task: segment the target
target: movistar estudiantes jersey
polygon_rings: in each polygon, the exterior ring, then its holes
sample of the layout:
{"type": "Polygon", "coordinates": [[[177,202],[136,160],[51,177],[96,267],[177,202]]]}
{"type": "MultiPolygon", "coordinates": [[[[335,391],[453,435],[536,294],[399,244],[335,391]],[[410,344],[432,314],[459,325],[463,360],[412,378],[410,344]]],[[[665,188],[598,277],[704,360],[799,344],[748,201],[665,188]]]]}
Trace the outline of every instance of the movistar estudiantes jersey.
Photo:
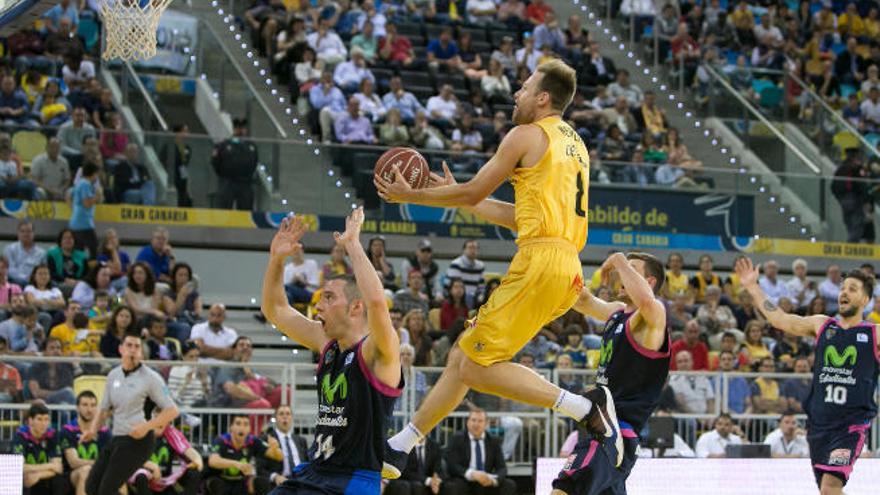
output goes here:
{"type": "Polygon", "coordinates": [[[400,395],[404,385],[402,376],[397,388],[384,384],[373,375],[364,359],[362,348],[365,338],[349,349],[342,351],[337,341],[331,341],[322,352],[316,372],[319,400],[314,442],[309,451],[309,459],[314,469],[341,472],[353,472],[357,470],[381,471],[386,436],[395,401],[400,395]]]}
{"type": "Polygon", "coordinates": [[[812,387],[803,405],[811,428],[822,429],[859,424],[874,418],[877,413],[877,405],[874,397],[880,371],[880,355],[877,351],[874,324],[865,322],[847,329],[842,328],[836,319],[830,317],[817,335],[812,387]]]}
{"type": "Polygon", "coordinates": [[[60,434],[60,449],[66,470],[70,469],[66,456],[63,455],[66,450],[71,448],[76,450],[78,456],[81,460],[92,461],[96,461],[101,449],[110,441],[111,437],[109,429],[105,427],[101,427],[96,438],[88,442],[80,443],[80,439],[82,432],[80,427],[76,419],[62,427],[60,434]]]}
{"type": "Polygon", "coordinates": [[[50,428],[39,438],[35,437],[28,426],[24,425],[18,429],[13,439],[12,452],[23,456],[25,465],[45,464],[49,462],[54,458],[61,457],[61,453],[58,441],[58,434],[54,429],[50,428]]]}

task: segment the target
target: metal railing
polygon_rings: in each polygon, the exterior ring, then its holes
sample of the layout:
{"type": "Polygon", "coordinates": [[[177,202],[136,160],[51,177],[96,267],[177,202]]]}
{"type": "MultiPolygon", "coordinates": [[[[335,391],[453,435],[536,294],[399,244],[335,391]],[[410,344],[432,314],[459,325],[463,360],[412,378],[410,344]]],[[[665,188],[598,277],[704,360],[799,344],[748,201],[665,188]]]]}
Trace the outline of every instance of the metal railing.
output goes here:
{"type": "MultiPolygon", "coordinates": [[[[124,72],[125,76],[124,79],[128,79],[136,88],[149,109],[151,113],[158,123],[162,131],[169,132],[169,127],[155,103],[152,97],[143,84],[135,69],[127,59],[123,63],[125,69],[124,72]]],[[[122,84],[124,98],[122,103],[129,104],[128,93],[129,84],[122,84]]]]}

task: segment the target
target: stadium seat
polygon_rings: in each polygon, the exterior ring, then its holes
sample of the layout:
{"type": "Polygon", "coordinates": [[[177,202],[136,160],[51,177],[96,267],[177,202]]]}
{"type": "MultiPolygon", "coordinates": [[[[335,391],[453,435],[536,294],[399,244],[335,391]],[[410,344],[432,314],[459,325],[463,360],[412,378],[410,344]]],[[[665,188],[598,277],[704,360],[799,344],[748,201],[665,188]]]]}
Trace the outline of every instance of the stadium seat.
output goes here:
{"type": "Polygon", "coordinates": [[[82,375],[74,379],[73,387],[75,396],[78,396],[82,391],[88,390],[92,392],[96,395],[98,403],[100,404],[104,393],[106,381],[106,376],[102,375],[82,375]]]}
{"type": "Polygon", "coordinates": [[[759,104],[765,108],[773,108],[779,106],[783,99],[783,90],[777,86],[765,87],[759,94],[760,98],[759,104]]]}
{"type": "Polygon", "coordinates": [[[870,133],[864,136],[864,137],[867,142],[870,143],[871,146],[875,148],[880,144],[880,134],[872,133],[870,133]]]}
{"type": "Polygon", "coordinates": [[[842,99],[846,99],[852,94],[858,93],[858,89],[856,86],[849,84],[840,84],[839,89],[840,89],[841,97],[842,99]]]}
{"type": "Polygon", "coordinates": [[[472,47],[475,52],[482,55],[484,60],[483,61],[484,66],[488,66],[488,58],[491,54],[492,50],[492,47],[490,43],[485,41],[472,41],[472,47]]]}
{"type": "Polygon", "coordinates": [[[100,40],[100,32],[99,27],[96,21],[89,17],[80,18],[80,21],[77,27],[77,36],[82,39],[87,52],[91,52],[94,47],[100,40]]]}
{"type": "Polygon", "coordinates": [[[446,26],[442,25],[434,24],[425,24],[424,26],[425,30],[425,34],[426,38],[430,41],[431,40],[438,39],[440,34],[446,26]]]}
{"type": "Polygon", "coordinates": [[[29,167],[32,160],[38,155],[44,152],[47,144],[47,138],[43,133],[34,131],[20,131],[13,136],[12,145],[19,157],[22,161],[25,168],[29,167]]]}
{"type": "MultiPolygon", "coordinates": [[[[395,23],[397,28],[397,32],[401,35],[407,36],[411,38],[415,36],[423,37],[423,33],[422,24],[418,23],[403,22],[401,23],[395,23]]],[[[415,42],[411,39],[411,40],[415,46],[415,42]]]]}
{"type": "Polygon", "coordinates": [[[506,36],[512,37],[515,41],[519,39],[519,34],[515,31],[497,30],[493,30],[489,32],[491,45],[497,47],[501,45],[502,39],[506,36]]]}
{"type": "Polygon", "coordinates": [[[407,71],[401,71],[400,73],[401,81],[404,87],[408,89],[412,86],[433,86],[430,76],[427,72],[407,71]]]}
{"type": "Polygon", "coordinates": [[[460,33],[467,33],[471,35],[472,42],[476,43],[479,42],[484,43],[488,43],[489,39],[486,30],[482,28],[460,28],[460,33]]]}
{"type": "Polygon", "coordinates": [[[755,93],[760,95],[763,90],[767,88],[774,87],[775,85],[773,82],[767,79],[754,79],[752,82],[752,88],[755,92],[755,93]]]}
{"type": "Polygon", "coordinates": [[[841,160],[845,158],[845,150],[852,148],[858,148],[860,144],[860,141],[858,137],[849,131],[841,131],[833,136],[832,143],[839,151],[841,160]]]}

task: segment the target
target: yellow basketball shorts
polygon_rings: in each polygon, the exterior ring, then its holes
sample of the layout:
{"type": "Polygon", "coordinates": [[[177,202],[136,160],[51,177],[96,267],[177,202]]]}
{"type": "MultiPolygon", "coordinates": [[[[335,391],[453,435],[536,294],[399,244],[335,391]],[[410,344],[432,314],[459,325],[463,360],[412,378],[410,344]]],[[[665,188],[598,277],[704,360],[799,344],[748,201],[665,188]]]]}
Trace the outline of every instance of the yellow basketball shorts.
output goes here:
{"type": "Polygon", "coordinates": [[[484,366],[511,360],[540,330],[543,326],[566,313],[576,302],[583,286],[582,269],[577,249],[565,240],[552,238],[521,240],[519,248],[510,265],[508,272],[461,336],[459,346],[472,361],[484,366]]]}

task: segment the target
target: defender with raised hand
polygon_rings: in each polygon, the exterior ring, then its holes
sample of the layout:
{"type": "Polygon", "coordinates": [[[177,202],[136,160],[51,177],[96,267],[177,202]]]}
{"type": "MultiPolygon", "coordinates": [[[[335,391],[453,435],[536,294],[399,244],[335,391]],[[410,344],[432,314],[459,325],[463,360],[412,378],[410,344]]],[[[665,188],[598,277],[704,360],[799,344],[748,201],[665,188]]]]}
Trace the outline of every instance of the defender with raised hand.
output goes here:
{"type": "Polygon", "coordinates": [[[657,406],[669,371],[670,345],[664,304],[657,298],[665,279],[664,265],[653,255],[637,252],[626,255],[616,252],[603,263],[601,270],[604,285],[608,285],[613,271],[621,283],[616,302],[607,302],[594,296],[588,288],[584,288],[574,310],[605,322],[597,379],[598,387],[587,392],[586,396],[593,402],[586,428],[593,436],[582,435],[562,471],[553,483],[553,495],[620,495],[626,493],[625,482],[635,463],[639,442],[638,435],[657,406]],[[603,438],[601,434],[608,429],[607,423],[614,422],[611,427],[619,430],[622,438],[603,438]],[[602,406],[596,415],[596,405],[602,406]],[[609,396],[603,404],[603,395],[609,396]]]}
{"type": "Polygon", "coordinates": [[[298,246],[307,228],[299,217],[286,218],[272,242],[269,262],[263,282],[262,312],[283,334],[320,354],[316,376],[318,385],[319,407],[314,442],[309,451],[308,460],[297,466],[289,479],[273,491],[273,495],[348,493],[379,493],[386,431],[393,411],[393,407],[404,386],[399,358],[399,340],[392,325],[382,285],[359,240],[359,236],[364,217],[362,208],[357,208],[347,220],[345,234],[333,234],[337,244],[345,249],[353,265],[354,277],[335,277],[325,283],[314,320],[305,317],[288,304],[282,281],[284,261],[298,246]]]}
{"type": "Polygon", "coordinates": [[[865,444],[869,424],[877,414],[877,406],[874,396],[880,371],[880,332],[877,325],[863,320],[862,315],[873,294],[874,279],[859,270],[853,270],[845,276],[838,298],[839,318],[815,315],[804,317],[784,312],[770,301],[758,283],[759,269],[750,259],[743,257],[736,262],[735,270],[743,286],[753,297],[756,305],[773,327],[794,335],[816,337],[815,360],[811,390],[803,405],[808,418],[807,424],[809,449],[814,475],[822,495],[840,495],[865,444]]]}

